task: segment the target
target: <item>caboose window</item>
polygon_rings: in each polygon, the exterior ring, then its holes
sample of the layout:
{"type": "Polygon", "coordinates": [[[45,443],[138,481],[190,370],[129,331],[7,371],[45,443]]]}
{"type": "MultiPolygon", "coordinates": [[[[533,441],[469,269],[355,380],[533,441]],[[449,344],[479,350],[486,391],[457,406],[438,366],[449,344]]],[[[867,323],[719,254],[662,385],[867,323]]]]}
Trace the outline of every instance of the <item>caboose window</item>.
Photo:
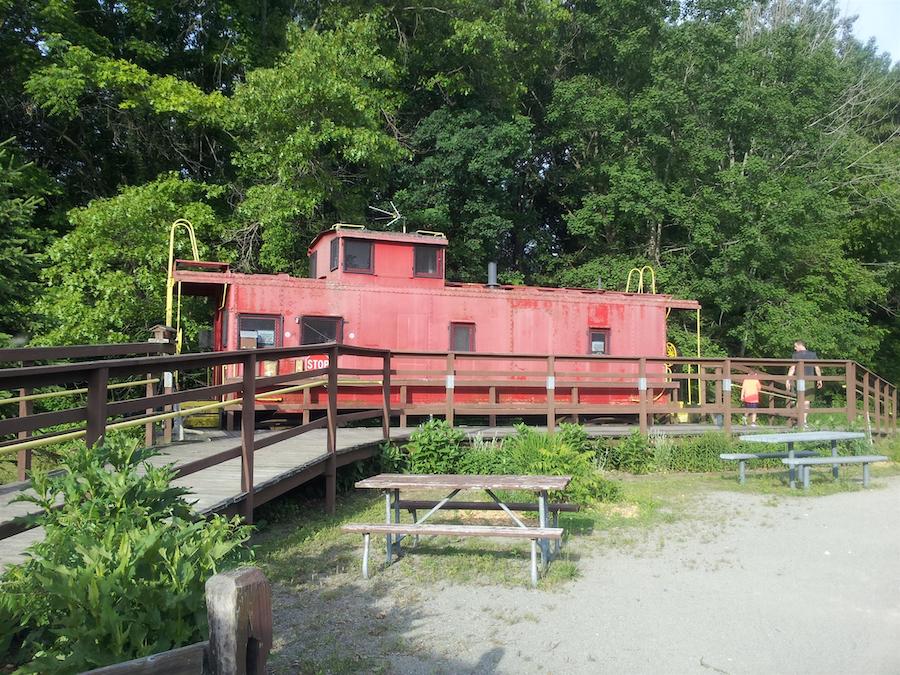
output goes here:
{"type": "Polygon", "coordinates": [[[317,278],[317,252],[313,251],[309,256],[309,278],[313,279],[317,278]]]}
{"type": "Polygon", "coordinates": [[[370,273],[373,271],[372,260],[372,242],[370,241],[347,239],[344,243],[344,271],[370,273]]]}
{"type": "Polygon", "coordinates": [[[333,271],[337,269],[339,265],[339,238],[334,238],[330,244],[330,270],[333,271]]]}
{"type": "Polygon", "coordinates": [[[240,349],[251,349],[278,346],[278,338],[280,334],[279,325],[280,319],[275,317],[255,317],[241,316],[239,320],[240,349]]]}
{"type": "Polygon", "coordinates": [[[608,330],[591,329],[589,332],[589,353],[593,355],[603,355],[608,353],[608,330]]]}
{"type": "Polygon", "coordinates": [[[459,352],[471,352],[475,351],[475,328],[474,324],[468,323],[450,323],[450,351],[459,352]]]}
{"type": "Polygon", "coordinates": [[[440,257],[438,248],[433,246],[415,246],[414,251],[414,276],[421,277],[430,277],[435,278],[441,276],[440,265],[440,257]]]}
{"type": "Polygon", "coordinates": [[[342,327],[343,321],[341,317],[327,317],[303,316],[301,319],[301,344],[306,345],[342,341],[342,327]]]}

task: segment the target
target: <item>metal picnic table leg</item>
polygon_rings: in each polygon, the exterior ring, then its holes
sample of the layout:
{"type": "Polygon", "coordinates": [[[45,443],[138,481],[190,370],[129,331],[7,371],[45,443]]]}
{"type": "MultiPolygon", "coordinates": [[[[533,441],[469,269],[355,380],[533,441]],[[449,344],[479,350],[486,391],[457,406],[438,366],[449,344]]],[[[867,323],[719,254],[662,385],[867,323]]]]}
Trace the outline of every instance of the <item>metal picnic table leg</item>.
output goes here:
{"type": "MultiPolygon", "coordinates": [[[[541,529],[548,527],[547,516],[548,495],[546,490],[541,490],[539,497],[539,520],[541,529]]],[[[542,566],[543,571],[545,572],[549,563],[549,543],[547,539],[540,539],[542,566]]]]}
{"type": "MultiPolygon", "coordinates": [[[[400,489],[394,489],[394,523],[399,524],[401,521],[400,496],[400,489]]],[[[399,535],[394,538],[395,552],[397,558],[401,558],[401,541],[404,535],[399,535]]]]}
{"type": "MultiPolygon", "coordinates": [[[[831,453],[832,457],[837,457],[838,453],[837,444],[837,440],[831,440],[831,453]]],[[[832,465],[832,470],[833,478],[837,481],[839,474],[839,468],[838,464],[832,465]]]]}
{"type": "MultiPolygon", "coordinates": [[[[385,490],[386,524],[390,525],[392,516],[391,499],[391,490],[385,490]]],[[[392,561],[392,535],[388,532],[386,535],[386,565],[390,565],[392,561]]]]}
{"type": "MultiPolygon", "coordinates": [[[[552,516],[553,516],[553,527],[558,529],[559,511],[554,509],[552,516]]],[[[556,539],[554,548],[555,548],[554,554],[557,556],[559,555],[561,548],[561,539],[556,539]]]]}
{"type": "MultiPolygon", "coordinates": [[[[795,487],[795,480],[796,472],[794,464],[789,464],[789,484],[792,489],[795,487]]],[[[794,458],[794,445],[792,441],[787,443],[788,454],[788,458],[793,461],[794,458]]]]}

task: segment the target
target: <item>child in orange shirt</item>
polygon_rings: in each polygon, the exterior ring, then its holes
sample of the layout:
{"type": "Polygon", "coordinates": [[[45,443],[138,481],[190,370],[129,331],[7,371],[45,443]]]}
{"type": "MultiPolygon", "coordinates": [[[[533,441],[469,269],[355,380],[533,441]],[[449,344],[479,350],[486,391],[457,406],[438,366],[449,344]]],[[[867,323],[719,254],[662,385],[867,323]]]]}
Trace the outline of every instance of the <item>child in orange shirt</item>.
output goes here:
{"type": "MultiPolygon", "coordinates": [[[[755,370],[751,370],[749,376],[744,379],[741,389],[741,400],[744,408],[758,408],[761,385],[755,370]]],[[[756,426],[757,414],[754,409],[749,416],[751,426],[756,426]]]]}

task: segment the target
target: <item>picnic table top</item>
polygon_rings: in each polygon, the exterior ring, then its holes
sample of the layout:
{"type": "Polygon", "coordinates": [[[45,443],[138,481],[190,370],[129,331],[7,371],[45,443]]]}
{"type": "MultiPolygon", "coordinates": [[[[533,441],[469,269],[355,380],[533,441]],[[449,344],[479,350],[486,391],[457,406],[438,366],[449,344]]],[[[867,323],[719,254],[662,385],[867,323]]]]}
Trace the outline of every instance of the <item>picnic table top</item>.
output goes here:
{"type": "Polygon", "coordinates": [[[749,434],[740,436],[738,440],[749,442],[772,443],[801,442],[816,441],[846,440],[850,439],[865,438],[865,434],[860,432],[830,431],[820,431],[792,432],[766,434],[749,434]]]}
{"type": "Polygon", "coordinates": [[[412,488],[435,489],[485,489],[537,491],[546,490],[564,490],[571,481],[571,476],[525,475],[467,475],[445,474],[399,474],[383,473],[357,482],[355,486],[359,488],[400,489],[412,488]]]}

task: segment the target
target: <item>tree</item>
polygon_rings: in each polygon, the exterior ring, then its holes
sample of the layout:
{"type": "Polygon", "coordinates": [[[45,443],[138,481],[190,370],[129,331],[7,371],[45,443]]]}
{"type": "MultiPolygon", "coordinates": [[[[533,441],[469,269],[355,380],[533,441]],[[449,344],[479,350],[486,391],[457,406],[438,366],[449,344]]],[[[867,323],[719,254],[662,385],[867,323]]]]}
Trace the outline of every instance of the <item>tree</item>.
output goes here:
{"type": "MultiPolygon", "coordinates": [[[[47,266],[40,276],[48,290],[36,305],[38,320],[36,341],[45,344],[78,344],[146,340],[151,326],[162,321],[164,314],[169,227],[176,218],[187,218],[197,230],[202,259],[222,257],[216,247],[223,237],[223,224],[216,209],[224,191],[219,187],[185,180],[174,174],[164,174],[151,183],[138,187],[123,188],[115,197],[97,200],[68,214],[72,230],[53,244],[47,252],[47,266]]],[[[193,257],[186,241],[177,240],[176,257],[193,257]]]]}

